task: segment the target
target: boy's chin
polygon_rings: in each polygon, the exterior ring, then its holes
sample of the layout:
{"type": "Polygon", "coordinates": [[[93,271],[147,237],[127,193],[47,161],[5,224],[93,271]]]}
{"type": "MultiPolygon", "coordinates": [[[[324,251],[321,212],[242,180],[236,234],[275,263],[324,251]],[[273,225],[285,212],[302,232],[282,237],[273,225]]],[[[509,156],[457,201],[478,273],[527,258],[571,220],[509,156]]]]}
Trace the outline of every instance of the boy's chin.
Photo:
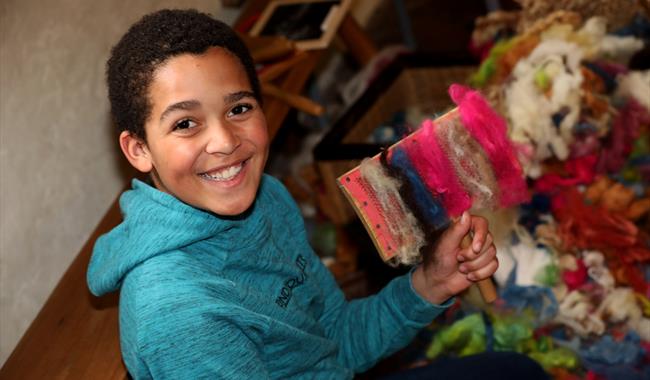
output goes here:
{"type": "Polygon", "coordinates": [[[225,208],[223,204],[208,204],[201,208],[218,216],[229,217],[236,217],[247,213],[251,209],[255,199],[255,197],[251,197],[250,199],[241,199],[234,202],[227,202],[228,204],[225,208]]]}

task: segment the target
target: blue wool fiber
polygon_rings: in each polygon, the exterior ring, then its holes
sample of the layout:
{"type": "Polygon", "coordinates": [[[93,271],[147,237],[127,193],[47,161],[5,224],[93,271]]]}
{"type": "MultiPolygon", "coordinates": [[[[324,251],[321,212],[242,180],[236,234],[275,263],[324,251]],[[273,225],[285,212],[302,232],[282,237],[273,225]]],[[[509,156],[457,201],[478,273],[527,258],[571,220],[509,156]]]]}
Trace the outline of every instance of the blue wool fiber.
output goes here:
{"type": "Polygon", "coordinates": [[[551,288],[538,286],[522,286],[516,285],[517,264],[516,263],[509,275],[505,285],[499,293],[500,297],[504,300],[506,305],[520,313],[526,310],[533,310],[539,323],[545,323],[551,320],[557,314],[559,307],[557,300],[551,288]]]}
{"type": "Polygon", "coordinates": [[[581,350],[581,355],[588,367],[591,365],[596,365],[600,364],[605,366],[622,365],[635,366],[639,364],[643,357],[644,352],[640,344],[640,337],[634,332],[630,330],[622,341],[615,340],[611,335],[605,335],[598,341],[591,344],[585,349],[581,350]]]}
{"type": "Polygon", "coordinates": [[[422,214],[428,223],[438,230],[449,227],[450,221],[445,209],[442,205],[428,189],[411,163],[405,151],[401,147],[393,149],[390,161],[391,166],[398,168],[405,176],[409,182],[413,190],[413,196],[422,214]]]}

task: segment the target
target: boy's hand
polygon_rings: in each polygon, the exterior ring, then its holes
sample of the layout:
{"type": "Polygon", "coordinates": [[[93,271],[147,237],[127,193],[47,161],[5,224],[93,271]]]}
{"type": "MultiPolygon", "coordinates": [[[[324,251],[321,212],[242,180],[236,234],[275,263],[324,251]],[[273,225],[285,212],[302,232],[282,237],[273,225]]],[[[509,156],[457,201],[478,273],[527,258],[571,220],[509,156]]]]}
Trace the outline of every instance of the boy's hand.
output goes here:
{"type": "Polygon", "coordinates": [[[498,266],[496,251],[491,235],[488,230],[488,223],[483,217],[470,216],[466,211],[461,218],[450,226],[442,235],[435,250],[429,257],[425,257],[422,264],[413,272],[412,282],[415,289],[419,294],[430,302],[436,304],[442,303],[451,297],[461,292],[477,281],[488,278],[495,272],[498,266]],[[471,230],[473,233],[472,244],[461,250],[461,241],[471,230]]]}

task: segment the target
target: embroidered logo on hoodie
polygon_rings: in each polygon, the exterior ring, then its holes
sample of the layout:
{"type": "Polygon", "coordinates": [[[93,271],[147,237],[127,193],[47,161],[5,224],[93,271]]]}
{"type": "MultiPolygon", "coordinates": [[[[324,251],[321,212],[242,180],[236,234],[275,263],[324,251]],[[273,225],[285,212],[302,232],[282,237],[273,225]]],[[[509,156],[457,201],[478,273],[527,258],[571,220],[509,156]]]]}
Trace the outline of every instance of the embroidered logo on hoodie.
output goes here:
{"type": "Polygon", "coordinates": [[[303,284],[307,277],[306,270],[306,265],[307,261],[302,255],[298,255],[295,261],[295,265],[300,270],[300,274],[285,281],[283,286],[280,291],[280,295],[276,299],[275,303],[284,308],[286,308],[292,297],[293,289],[303,284]]]}

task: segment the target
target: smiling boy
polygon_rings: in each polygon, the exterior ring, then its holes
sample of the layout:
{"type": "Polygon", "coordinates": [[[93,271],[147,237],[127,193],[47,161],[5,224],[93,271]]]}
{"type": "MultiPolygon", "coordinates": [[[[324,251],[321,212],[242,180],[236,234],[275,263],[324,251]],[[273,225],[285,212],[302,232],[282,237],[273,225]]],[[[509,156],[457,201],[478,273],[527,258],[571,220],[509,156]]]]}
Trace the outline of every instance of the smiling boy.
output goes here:
{"type": "Polygon", "coordinates": [[[120,334],[122,354],[129,373],[136,379],[165,378],[179,379],[350,378],[407,344],[417,332],[453,303],[451,298],[478,280],[489,277],[497,269],[496,253],[484,219],[467,215],[443,234],[435,254],[437,259],[393,280],[379,294],[349,303],[326,268],[310,248],[298,208],[280,182],[263,173],[269,146],[258,81],[251,57],[241,41],[228,26],[196,11],[163,10],[144,17],[132,27],[113,49],[107,71],[112,116],[120,132],[119,143],[126,158],[136,169],[149,174],[152,185],[134,179],[132,188],[119,198],[124,222],[96,242],[87,276],[89,287],[96,296],[120,289],[120,334]],[[457,246],[471,228],[474,232],[473,247],[462,250],[457,246]]]}
{"type": "Polygon", "coordinates": [[[156,188],[198,208],[226,216],[240,215],[252,204],[258,189],[267,157],[269,144],[265,118],[248,78],[237,57],[223,48],[211,47],[199,55],[184,54],[172,58],[159,65],[153,76],[148,93],[152,109],[145,124],[146,141],[127,130],[120,133],[120,145],[129,162],[140,171],[152,174],[153,182],[156,188]]]}

